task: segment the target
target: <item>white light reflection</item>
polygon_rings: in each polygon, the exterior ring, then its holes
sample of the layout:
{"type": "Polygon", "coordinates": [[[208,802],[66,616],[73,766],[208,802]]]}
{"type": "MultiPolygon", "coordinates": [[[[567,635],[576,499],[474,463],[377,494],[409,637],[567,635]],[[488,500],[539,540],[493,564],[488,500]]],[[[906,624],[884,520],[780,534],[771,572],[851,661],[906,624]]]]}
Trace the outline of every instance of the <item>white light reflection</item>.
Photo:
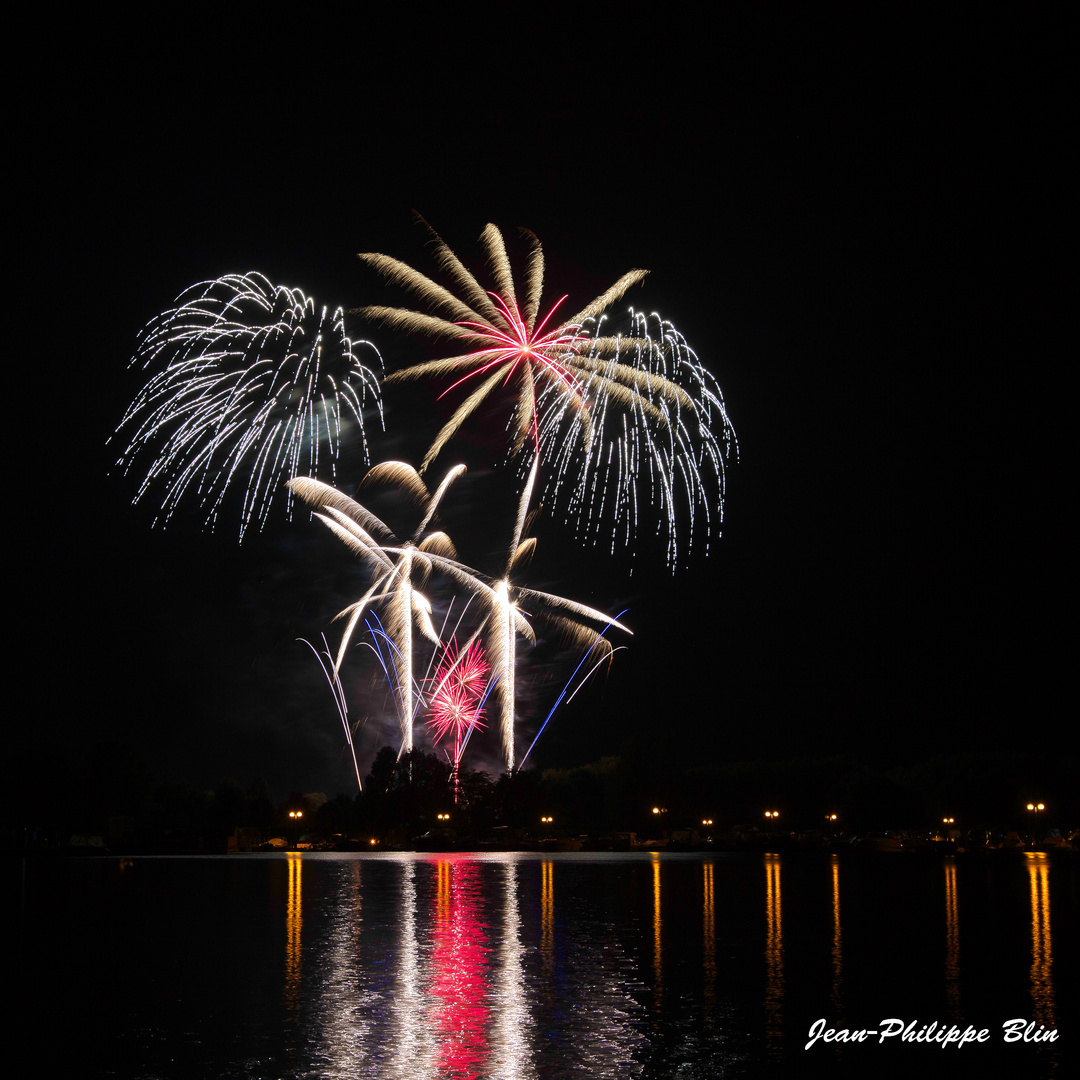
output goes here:
{"type": "MultiPolygon", "coordinates": [[[[293,1042],[328,1080],[363,1077],[367,1080],[537,1080],[558,1063],[576,1062],[581,1075],[608,1080],[636,1074],[649,1043],[643,1029],[647,1014],[640,1000],[647,993],[605,912],[591,909],[576,890],[574,874],[556,878],[564,864],[514,853],[487,856],[386,854],[346,860],[320,882],[318,905],[326,914],[308,912],[302,1014],[293,1042]],[[560,911],[571,912],[575,933],[565,938],[556,932],[560,911]]],[[[332,856],[314,856],[311,862],[338,861],[332,856]]]]}
{"type": "Polygon", "coordinates": [[[417,931],[416,864],[412,859],[402,861],[401,903],[395,968],[396,978],[390,1004],[391,1019],[390,1030],[392,1052],[386,1068],[372,1075],[405,1080],[434,1075],[437,1044],[429,1022],[430,1004],[423,990],[422,967],[417,931]]]}
{"type": "Polygon", "coordinates": [[[507,1080],[522,1080],[535,1076],[527,1036],[530,1024],[522,959],[521,926],[518,898],[518,865],[512,861],[503,866],[503,916],[502,939],[499,950],[499,969],[493,988],[493,1013],[495,1020],[491,1034],[490,1075],[507,1080]]]}
{"type": "Polygon", "coordinates": [[[362,864],[357,860],[334,867],[334,895],[337,901],[329,915],[325,947],[320,950],[322,957],[317,973],[313,973],[313,999],[318,1016],[318,1048],[328,1059],[325,1075],[337,1079],[355,1076],[357,1062],[363,1060],[366,1048],[370,1045],[371,1015],[366,1010],[338,1007],[353,997],[364,976],[362,945],[363,916],[362,889],[362,864]]]}

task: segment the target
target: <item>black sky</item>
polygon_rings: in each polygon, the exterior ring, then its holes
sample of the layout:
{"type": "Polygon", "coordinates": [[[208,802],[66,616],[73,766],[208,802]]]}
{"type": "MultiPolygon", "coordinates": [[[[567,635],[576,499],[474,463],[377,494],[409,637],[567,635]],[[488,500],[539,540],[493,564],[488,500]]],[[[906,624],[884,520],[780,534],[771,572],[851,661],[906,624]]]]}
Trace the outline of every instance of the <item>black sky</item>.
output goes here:
{"type": "MultiPolygon", "coordinates": [[[[417,208],[464,257],[486,221],[531,227],[545,244],[549,287],[588,300],[631,266],[652,271],[631,301],[671,318],[720,380],[739,439],[740,459],[731,466],[723,537],[678,575],[586,551],[548,521],[533,581],[614,611],[629,606],[636,637],[610,673],[551,726],[537,752],[539,765],[589,761],[638,739],[695,758],[843,753],[911,761],[941,749],[1053,744],[1066,717],[1067,645],[1060,629],[1068,576],[1067,340],[1054,336],[1070,221],[1065,162],[1076,124],[1067,109],[1062,26],[1028,11],[945,24],[927,10],[830,6],[813,14],[726,8],[716,29],[677,16],[656,21],[538,14],[539,28],[503,24],[492,7],[473,25],[462,16],[298,25],[188,24],[119,44],[118,25],[72,26],[23,66],[17,101],[20,186],[18,222],[34,327],[15,376],[30,477],[13,525],[29,544],[16,576],[20,626],[27,624],[16,741],[27,760],[121,745],[165,774],[202,784],[266,774],[275,790],[344,790],[348,781],[331,701],[298,637],[316,638],[351,587],[349,561],[312,523],[282,524],[249,545],[184,524],[154,532],[104,444],[139,382],[126,368],[139,327],[192,282],[253,268],[335,305],[368,303],[381,289],[355,252],[385,251],[425,269],[423,239],[409,216],[417,208]]],[[[397,456],[418,410],[393,396],[386,456],[397,456]]],[[[377,340],[390,367],[414,347],[383,330],[377,340]]],[[[468,490],[484,506],[482,469],[468,490]]]]}

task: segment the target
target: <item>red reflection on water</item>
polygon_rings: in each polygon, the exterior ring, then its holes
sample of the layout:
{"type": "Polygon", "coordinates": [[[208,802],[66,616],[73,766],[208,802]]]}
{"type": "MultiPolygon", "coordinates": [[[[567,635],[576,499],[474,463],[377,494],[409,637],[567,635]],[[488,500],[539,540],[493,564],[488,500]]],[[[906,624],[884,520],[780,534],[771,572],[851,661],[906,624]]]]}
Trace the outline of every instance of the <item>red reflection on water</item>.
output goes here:
{"type": "Polygon", "coordinates": [[[486,947],[483,942],[486,925],[481,921],[479,868],[475,862],[450,855],[437,859],[437,895],[431,964],[431,995],[436,1001],[431,1017],[432,1029],[441,1040],[437,1058],[440,1074],[465,1080],[474,1080],[487,1056],[486,1027],[490,1012],[486,999],[486,947]]]}

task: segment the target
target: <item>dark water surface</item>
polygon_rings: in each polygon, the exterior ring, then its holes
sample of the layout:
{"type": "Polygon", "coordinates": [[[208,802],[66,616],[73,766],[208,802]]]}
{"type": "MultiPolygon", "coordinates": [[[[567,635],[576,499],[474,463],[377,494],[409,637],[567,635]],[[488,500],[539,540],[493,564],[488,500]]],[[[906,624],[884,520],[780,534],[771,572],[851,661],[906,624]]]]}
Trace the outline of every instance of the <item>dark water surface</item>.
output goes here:
{"type": "Polygon", "coordinates": [[[134,1078],[457,1078],[857,1076],[980,1076],[1001,1066],[1016,1078],[1078,1076],[1078,861],[1042,857],[929,858],[901,855],[856,858],[809,855],[578,855],[249,855],[237,857],[32,859],[17,866],[16,984],[27,1013],[15,1027],[35,1063],[25,1074],[134,1078]],[[877,1029],[888,1019],[989,1030],[988,1043],[958,1047],[872,1037],[861,1043],[806,1045],[815,1020],[832,1029],[877,1029]],[[1004,1042],[1002,1024],[1015,1018],[1060,1033],[1056,1043],[1004,1042]]]}

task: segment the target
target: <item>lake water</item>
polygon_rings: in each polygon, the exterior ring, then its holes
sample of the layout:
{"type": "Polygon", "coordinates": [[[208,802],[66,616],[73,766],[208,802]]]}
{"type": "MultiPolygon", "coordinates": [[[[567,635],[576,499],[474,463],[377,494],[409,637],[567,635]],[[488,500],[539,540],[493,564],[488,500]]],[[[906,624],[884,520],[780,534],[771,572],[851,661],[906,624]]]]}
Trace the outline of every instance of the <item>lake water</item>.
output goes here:
{"type": "Polygon", "coordinates": [[[14,1028],[36,1062],[24,1074],[134,1078],[458,1078],[872,1076],[979,1076],[1001,1063],[1017,1078],[1076,1076],[1080,1004],[1077,975],[1079,871],[1076,859],[1039,857],[925,858],[914,856],[559,854],[246,855],[237,857],[34,859],[13,863],[9,895],[18,895],[16,981],[26,1012],[14,1028]],[[987,1042],[959,1047],[873,1036],[860,1043],[807,1043],[815,1020],[832,1029],[877,1030],[889,1019],[989,1031],[987,1042]],[[1056,1042],[1004,1041],[1002,1024],[1015,1018],[1060,1033],[1056,1042]]]}

